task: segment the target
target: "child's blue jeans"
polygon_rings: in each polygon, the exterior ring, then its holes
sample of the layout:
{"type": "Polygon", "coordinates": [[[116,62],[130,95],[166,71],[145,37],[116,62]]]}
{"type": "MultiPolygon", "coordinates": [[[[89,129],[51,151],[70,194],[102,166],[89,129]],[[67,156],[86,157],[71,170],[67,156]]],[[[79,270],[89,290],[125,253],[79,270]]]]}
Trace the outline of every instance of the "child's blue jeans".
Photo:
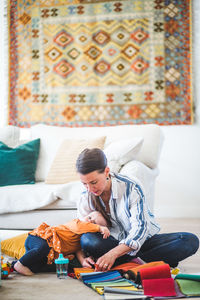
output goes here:
{"type": "MultiPolygon", "coordinates": [[[[176,267],[180,261],[194,254],[198,250],[199,246],[199,240],[197,236],[191,233],[183,232],[178,232],[176,233],[157,234],[145,241],[141,248],[137,254],[137,257],[139,257],[146,262],[157,261],[163,261],[167,263],[172,267],[176,267]]],[[[81,236],[81,246],[86,255],[91,256],[96,259],[118,245],[119,243],[116,239],[111,236],[107,239],[103,239],[101,233],[86,233],[81,236]]],[[[133,256],[127,255],[123,255],[116,260],[115,265],[127,262],[134,258],[133,256]]]]}
{"type": "Polygon", "coordinates": [[[55,272],[56,270],[55,264],[47,264],[47,257],[51,248],[48,245],[47,241],[38,236],[28,235],[28,236],[25,242],[25,246],[26,252],[19,260],[22,264],[30,269],[33,273],[44,272],[55,272]]]}

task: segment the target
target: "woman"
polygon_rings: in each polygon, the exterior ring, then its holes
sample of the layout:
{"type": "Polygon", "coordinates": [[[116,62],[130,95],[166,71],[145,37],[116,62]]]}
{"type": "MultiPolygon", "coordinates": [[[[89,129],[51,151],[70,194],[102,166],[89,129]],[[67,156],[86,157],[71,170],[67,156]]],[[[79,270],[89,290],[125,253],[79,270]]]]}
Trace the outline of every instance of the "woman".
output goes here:
{"type": "Polygon", "coordinates": [[[78,217],[81,219],[94,210],[99,210],[110,225],[110,237],[104,241],[99,233],[86,233],[81,236],[81,245],[85,255],[85,265],[89,267],[96,263],[96,269],[103,271],[108,270],[114,265],[130,261],[135,257],[139,257],[146,262],[163,260],[172,267],[176,267],[180,261],[194,254],[197,250],[199,246],[199,240],[194,234],[183,232],[163,234],[158,234],[160,229],[148,207],[142,187],[134,180],[120,174],[111,174],[103,151],[97,148],[86,149],[80,153],[76,163],[76,168],[82,182],[86,188],[78,204],[78,217]]]}

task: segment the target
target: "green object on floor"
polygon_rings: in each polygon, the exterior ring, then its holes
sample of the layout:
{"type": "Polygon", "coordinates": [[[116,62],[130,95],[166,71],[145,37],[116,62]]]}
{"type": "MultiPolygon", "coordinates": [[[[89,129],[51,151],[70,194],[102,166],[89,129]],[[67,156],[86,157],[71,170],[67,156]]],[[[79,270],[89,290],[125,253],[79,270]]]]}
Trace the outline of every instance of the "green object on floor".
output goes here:
{"type": "Polygon", "coordinates": [[[177,282],[181,292],[185,295],[188,296],[200,296],[200,283],[199,281],[183,279],[175,279],[176,283],[177,282]]]}
{"type": "Polygon", "coordinates": [[[176,275],[175,279],[184,279],[191,280],[200,281],[200,275],[196,274],[184,274],[180,273],[176,275]]]}

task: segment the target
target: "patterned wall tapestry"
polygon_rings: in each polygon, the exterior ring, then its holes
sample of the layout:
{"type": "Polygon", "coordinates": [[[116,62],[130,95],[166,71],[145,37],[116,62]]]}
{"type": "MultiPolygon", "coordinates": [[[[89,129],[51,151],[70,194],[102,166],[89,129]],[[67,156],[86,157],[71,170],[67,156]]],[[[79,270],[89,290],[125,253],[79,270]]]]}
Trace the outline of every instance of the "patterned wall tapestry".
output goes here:
{"type": "Polygon", "coordinates": [[[9,124],[27,127],[40,122],[53,125],[68,126],[96,126],[126,124],[155,123],[160,124],[192,124],[191,75],[191,23],[191,17],[190,0],[125,0],[121,1],[79,0],[9,0],[8,14],[10,18],[9,35],[10,48],[9,109],[9,124]]]}

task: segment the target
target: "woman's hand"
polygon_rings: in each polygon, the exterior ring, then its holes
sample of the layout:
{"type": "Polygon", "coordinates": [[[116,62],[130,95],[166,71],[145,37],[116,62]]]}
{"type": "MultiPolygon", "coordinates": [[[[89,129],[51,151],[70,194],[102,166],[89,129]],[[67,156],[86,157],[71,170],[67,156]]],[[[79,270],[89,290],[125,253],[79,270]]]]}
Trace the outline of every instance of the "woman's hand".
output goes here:
{"type": "Polygon", "coordinates": [[[98,258],[97,262],[95,264],[95,271],[106,271],[110,270],[113,265],[114,264],[117,257],[115,257],[112,253],[108,252],[102,256],[98,258]]]}
{"type": "Polygon", "coordinates": [[[108,238],[110,236],[110,232],[108,228],[104,226],[100,226],[100,231],[103,236],[104,239],[108,238]]]}
{"type": "Polygon", "coordinates": [[[126,254],[132,250],[134,250],[133,249],[124,244],[119,244],[119,245],[109,251],[102,256],[97,259],[95,266],[95,271],[106,271],[111,269],[117,258],[125,254],[126,254]]]}

